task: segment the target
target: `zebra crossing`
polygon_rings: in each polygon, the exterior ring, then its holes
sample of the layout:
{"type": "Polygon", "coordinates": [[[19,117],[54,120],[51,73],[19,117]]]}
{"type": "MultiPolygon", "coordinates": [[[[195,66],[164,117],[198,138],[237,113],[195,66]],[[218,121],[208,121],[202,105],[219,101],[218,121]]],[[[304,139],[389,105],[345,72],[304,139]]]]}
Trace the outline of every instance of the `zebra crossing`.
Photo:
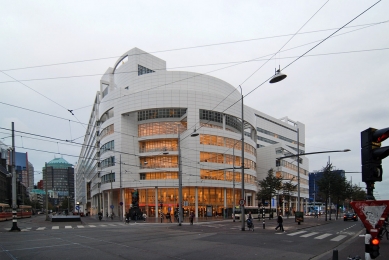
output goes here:
{"type": "MultiPolygon", "coordinates": [[[[57,226],[35,227],[27,227],[21,228],[22,233],[23,232],[36,231],[50,230],[69,229],[76,229],[95,228],[101,228],[125,226],[137,225],[136,223],[128,224],[121,223],[118,223],[114,224],[95,224],[79,225],[71,226],[73,225],[57,226]]],[[[9,231],[9,228],[4,228],[5,231],[9,231]]]]}
{"type": "Polygon", "coordinates": [[[318,240],[326,239],[331,237],[331,239],[329,239],[329,241],[338,242],[346,238],[347,236],[348,235],[344,235],[336,234],[333,238],[334,235],[330,233],[327,233],[321,234],[318,232],[300,231],[296,231],[298,232],[288,233],[275,233],[278,234],[285,234],[288,236],[298,236],[302,238],[312,238],[318,240]]]}

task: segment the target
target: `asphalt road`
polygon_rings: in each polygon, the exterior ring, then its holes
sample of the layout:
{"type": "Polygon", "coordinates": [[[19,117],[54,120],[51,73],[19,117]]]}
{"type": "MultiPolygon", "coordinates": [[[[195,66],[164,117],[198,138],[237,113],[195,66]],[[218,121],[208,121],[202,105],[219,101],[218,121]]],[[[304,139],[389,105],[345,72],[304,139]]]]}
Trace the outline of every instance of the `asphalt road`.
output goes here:
{"type": "MultiPolygon", "coordinates": [[[[255,220],[255,231],[241,231],[241,223],[224,220],[195,223],[193,226],[186,223],[179,227],[176,223],[155,223],[154,219],[143,222],[125,224],[117,220],[104,220],[100,222],[94,217],[85,217],[82,222],[52,222],[44,221],[44,216],[35,216],[30,219],[19,220],[18,225],[23,232],[8,232],[13,222],[0,222],[0,259],[72,259],[77,258],[100,259],[228,259],[319,259],[327,260],[332,258],[333,249],[339,249],[339,259],[346,259],[347,255],[363,254],[364,249],[363,238],[358,236],[364,231],[361,222],[327,221],[323,219],[308,219],[299,226],[291,219],[286,219],[284,224],[286,232],[275,231],[275,220],[266,220],[264,230],[262,221],[255,220]]],[[[389,241],[382,241],[380,259],[389,259],[389,241]]]]}

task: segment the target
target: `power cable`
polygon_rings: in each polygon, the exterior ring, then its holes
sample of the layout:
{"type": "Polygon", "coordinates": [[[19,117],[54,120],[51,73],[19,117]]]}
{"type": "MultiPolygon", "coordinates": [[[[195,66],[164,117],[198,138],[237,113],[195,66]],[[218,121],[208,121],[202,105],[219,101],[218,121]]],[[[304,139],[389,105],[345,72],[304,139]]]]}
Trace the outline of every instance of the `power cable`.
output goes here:
{"type": "MultiPolygon", "coordinates": [[[[250,39],[233,41],[227,42],[218,43],[202,45],[188,47],[184,47],[164,50],[138,54],[134,54],[131,56],[140,55],[151,54],[176,51],[191,49],[208,47],[212,47],[214,46],[232,44],[246,42],[261,40],[277,38],[290,36],[294,34],[283,34],[285,35],[280,35],[264,37],[250,39]]],[[[33,66],[23,67],[8,69],[4,69],[1,71],[10,71],[37,68],[53,66],[64,65],[87,62],[111,59],[125,57],[121,55],[119,56],[115,56],[99,58],[81,60],[77,61],[64,62],[33,66]]],[[[326,29],[302,32],[298,34],[308,34],[327,31],[338,29],[336,28],[330,28],[326,29]]],[[[367,25],[376,25],[382,22],[376,22],[378,23],[373,23],[357,25],[346,27],[347,28],[359,27],[367,25]]]]}

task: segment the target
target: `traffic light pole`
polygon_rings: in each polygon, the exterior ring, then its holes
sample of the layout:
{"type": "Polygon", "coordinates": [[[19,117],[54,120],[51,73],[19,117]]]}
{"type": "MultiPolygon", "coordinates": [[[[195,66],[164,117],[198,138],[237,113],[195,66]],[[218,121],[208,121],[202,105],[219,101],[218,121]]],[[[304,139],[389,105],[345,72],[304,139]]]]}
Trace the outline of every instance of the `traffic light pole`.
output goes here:
{"type": "Polygon", "coordinates": [[[12,212],[13,216],[12,223],[13,224],[11,229],[10,232],[20,231],[20,230],[17,225],[17,202],[16,193],[17,177],[15,171],[15,143],[14,126],[14,122],[12,122],[12,212]]]}

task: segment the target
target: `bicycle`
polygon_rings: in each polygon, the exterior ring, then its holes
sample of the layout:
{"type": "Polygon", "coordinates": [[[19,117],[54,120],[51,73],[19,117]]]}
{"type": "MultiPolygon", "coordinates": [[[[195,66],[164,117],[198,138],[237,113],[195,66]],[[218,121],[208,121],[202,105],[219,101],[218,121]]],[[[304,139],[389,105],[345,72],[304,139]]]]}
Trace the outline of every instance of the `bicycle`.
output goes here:
{"type": "Polygon", "coordinates": [[[378,234],[378,237],[381,241],[385,234],[388,241],[389,239],[389,233],[387,229],[388,223],[389,222],[385,221],[383,226],[380,230],[378,234]]]}

